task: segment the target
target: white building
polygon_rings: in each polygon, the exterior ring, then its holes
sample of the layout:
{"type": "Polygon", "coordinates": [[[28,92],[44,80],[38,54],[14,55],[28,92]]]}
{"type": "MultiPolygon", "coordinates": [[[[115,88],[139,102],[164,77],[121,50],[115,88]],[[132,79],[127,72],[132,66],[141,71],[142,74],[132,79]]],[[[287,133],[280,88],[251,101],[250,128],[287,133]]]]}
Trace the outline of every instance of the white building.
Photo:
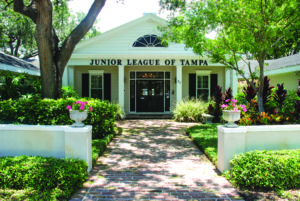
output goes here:
{"type": "Polygon", "coordinates": [[[93,97],[107,100],[120,104],[126,114],[166,114],[171,113],[170,108],[185,98],[192,97],[207,99],[212,96],[217,85],[222,86],[224,92],[230,86],[236,93],[237,87],[237,77],[235,72],[228,70],[221,64],[212,63],[207,57],[202,57],[195,55],[191,49],[187,49],[181,44],[170,44],[166,46],[162,45],[159,37],[161,34],[156,27],[163,26],[167,24],[166,20],[160,18],[154,14],[147,14],[140,18],[120,26],[95,37],[78,44],[72,55],[67,65],[64,73],[63,82],[64,86],[73,86],[81,97],[93,97]]]}

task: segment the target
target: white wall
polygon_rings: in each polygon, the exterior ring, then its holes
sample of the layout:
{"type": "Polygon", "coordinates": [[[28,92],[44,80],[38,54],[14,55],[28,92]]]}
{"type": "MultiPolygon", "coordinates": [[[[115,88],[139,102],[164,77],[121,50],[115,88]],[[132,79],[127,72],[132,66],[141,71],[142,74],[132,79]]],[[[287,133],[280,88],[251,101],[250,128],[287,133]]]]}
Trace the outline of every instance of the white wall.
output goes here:
{"type": "Polygon", "coordinates": [[[90,171],[92,167],[92,155],[91,140],[92,126],[87,126],[79,128],[75,128],[70,126],[47,126],[25,125],[12,125],[6,124],[4,125],[0,125],[0,156],[15,156],[26,155],[50,157],[50,156],[58,158],[76,158],[81,159],[86,161],[88,165],[88,171],[90,171]]]}
{"type": "Polygon", "coordinates": [[[218,169],[222,172],[230,169],[230,160],[233,159],[234,155],[256,150],[272,150],[295,149],[300,149],[300,125],[269,125],[267,126],[241,126],[237,128],[228,128],[224,126],[218,126],[218,160],[217,165],[218,169]]]}

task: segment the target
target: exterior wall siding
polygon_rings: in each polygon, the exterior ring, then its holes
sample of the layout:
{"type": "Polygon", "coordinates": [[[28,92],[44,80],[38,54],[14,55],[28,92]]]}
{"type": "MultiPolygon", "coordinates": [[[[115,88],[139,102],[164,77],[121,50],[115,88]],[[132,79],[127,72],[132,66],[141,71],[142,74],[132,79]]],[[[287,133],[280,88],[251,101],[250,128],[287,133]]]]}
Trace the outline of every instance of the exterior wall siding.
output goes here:
{"type": "Polygon", "coordinates": [[[275,87],[278,85],[276,84],[280,84],[284,83],[283,87],[284,86],[287,90],[298,90],[298,80],[300,80],[300,73],[290,72],[292,73],[287,73],[272,75],[268,75],[268,76],[270,79],[270,85],[275,87]]]}
{"type": "Polygon", "coordinates": [[[101,66],[103,67],[97,66],[92,66],[94,67],[86,66],[76,66],[74,69],[74,88],[79,95],[81,96],[82,92],[82,79],[81,75],[84,73],[88,73],[89,70],[104,70],[104,73],[111,73],[111,102],[116,103],[118,103],[119,98],[118,95],[118,67],[116,66],[101,66]]]}
{"type": "Polygon", "coordinates": [[[187,99],[189,96],[189,74],[192,73],[196,73],[196,70],[211,70],[211,74],[218,74],[218,86],[219,84],[222,88],[223,92],[225,91],[225,67],[220,67],[206,66],[202,67],[188,66],[184,66],[182,72],[183,75],[182,80],[182,95],[183,99],[187,99]]]}

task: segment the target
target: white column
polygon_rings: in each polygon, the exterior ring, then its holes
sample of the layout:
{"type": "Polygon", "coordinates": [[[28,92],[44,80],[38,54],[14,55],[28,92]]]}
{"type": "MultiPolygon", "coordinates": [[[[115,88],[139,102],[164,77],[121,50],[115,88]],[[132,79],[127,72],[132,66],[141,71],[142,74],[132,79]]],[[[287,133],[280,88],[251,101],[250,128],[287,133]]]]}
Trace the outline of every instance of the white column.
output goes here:
{"type": "Polygon", "coordinates": [[[182,66],[176,66],[176,102],[179,103],[181,102],[182,98],[182,66]]]}
{"type": "Polygon", "coordinates": [[[233,95],[237,94],[238,88],[238,81],[237,72],[235,70],[231,70],[231,83],[232,95],[235,96],[233,95]]]}
{"type": "Polygon", "coordinates": [[[68,66],[68,84],[70,87],[74,87],[74,67],[72,66],[68,66]]]}
{"type": "Polygon", "coordinates": [[[231,70],[230,69],[226,69],[225,67],[225,87],[224,91],[228,89],[230,86],[231,88],[231,75],[230,77],[231,70]]]}
{"type": "Polygon", "coordinates": [[[125,111],[124,108],[124,103],[125,95],[124,88],[125,90],[124,85],[124,65],[120,65],[119,67],[118,65],[119,73],[119,105],[120,105],[122,110],[125,111]]]}
{"type": "Polygon", "coordinates": [[[65,68],[62,79],[62,86],[68,86],[68,66],[69,68],[68,64],[65,68]]]}

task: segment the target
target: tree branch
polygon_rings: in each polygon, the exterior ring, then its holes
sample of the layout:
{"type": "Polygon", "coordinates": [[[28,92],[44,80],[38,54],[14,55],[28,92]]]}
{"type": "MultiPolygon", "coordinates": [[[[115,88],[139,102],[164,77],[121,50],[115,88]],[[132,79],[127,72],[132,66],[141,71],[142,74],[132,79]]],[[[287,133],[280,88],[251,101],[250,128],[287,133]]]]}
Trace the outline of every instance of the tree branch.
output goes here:
{"type": "Polygon", "coordinates": [[[25,6],[24,1],[22,0],[14,0],[14,11],[19,13],[28,17],[36,24],[37,20],[37,9],[34,1],[31,1],[28,6],[25,6]]]}
{"type": "Polygon", "coordinates": [[[101,11],[105,4],[106,0],[94,0],[94,2],[91,7],[87,15],[84,20],[81,21],[81,22],[71,33],[64,41],[59,54],[58,56],[58,60],[61,64],[59,66],[63,69],[60,69],[60,73],[62,74],[64,68],[72,54],[74,49],[77,44],[92,27],[94,22],[96,19],[100,11],[101,11]]]}

